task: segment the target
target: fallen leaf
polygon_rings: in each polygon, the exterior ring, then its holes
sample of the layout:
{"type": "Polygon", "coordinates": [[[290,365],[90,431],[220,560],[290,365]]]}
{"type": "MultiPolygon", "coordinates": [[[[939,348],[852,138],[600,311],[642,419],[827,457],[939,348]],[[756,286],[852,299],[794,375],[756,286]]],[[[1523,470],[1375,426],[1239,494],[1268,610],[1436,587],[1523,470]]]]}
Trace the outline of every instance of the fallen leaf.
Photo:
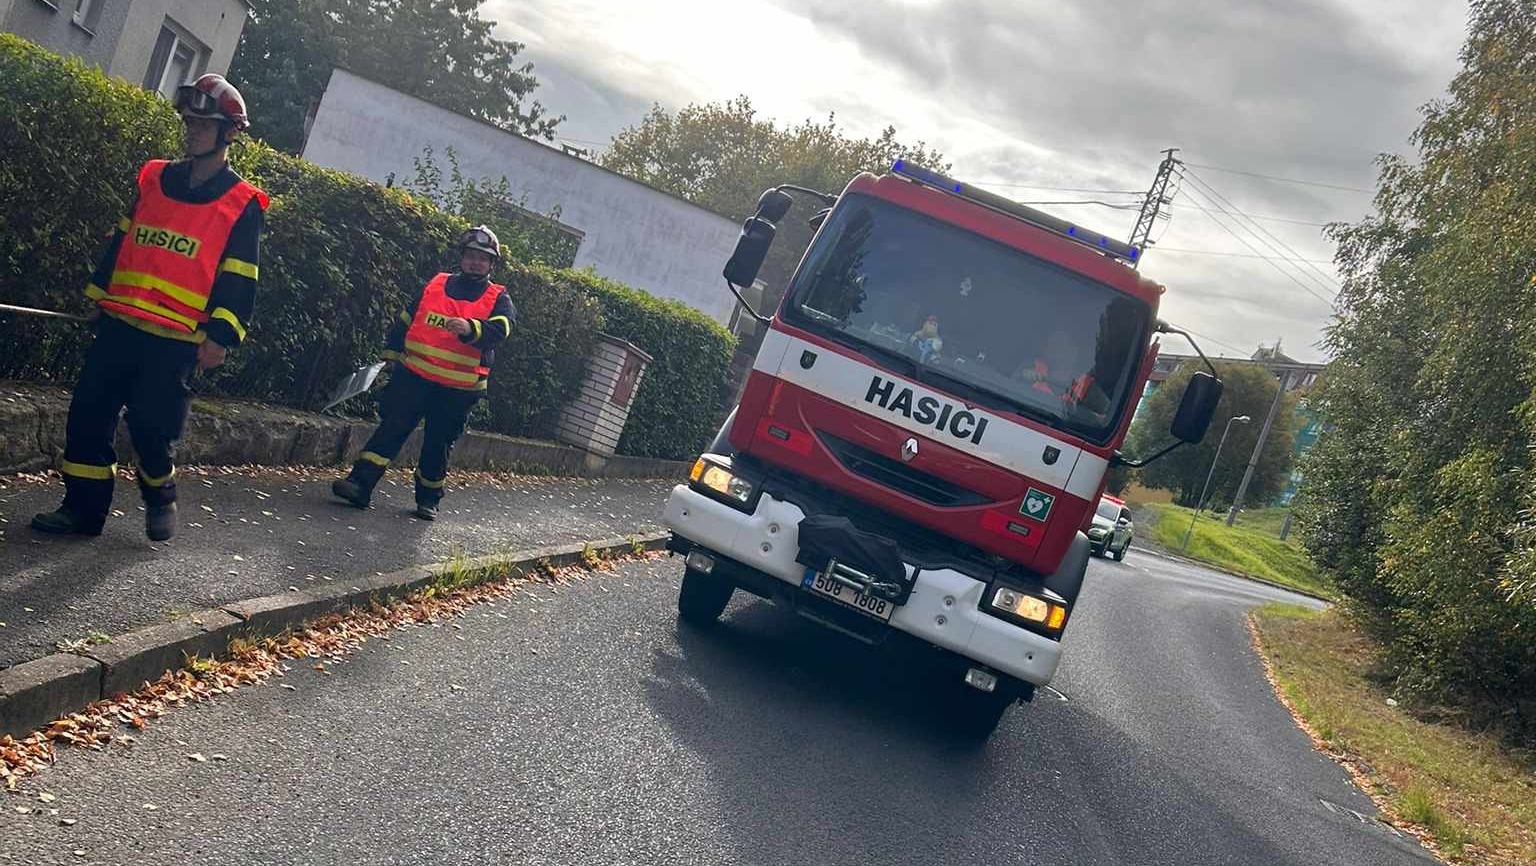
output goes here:
{"type": "Polygon", "coordinates": [[[216,761],[228,761],[228,756],[221,754],[216,753],[210,756],[211,760],[216,761]]]}
{"type": "Polygon", "coordinates": [[[145,803],[142,808],[147,811],[157,811],[158,807],[151,803],[145,803]]]}
{"type": "Polygon", "coordinates": [[[450,686],[451,690],[456,692],[464,690],[464,687],[460,685],[455,684],[450,686]]]}
{"type": "Polygon", "coordinates": [[[64,826],[73,826],[77,823],[77,819],[67,818],[62,818],[59,823],[64,826]]]}
{"type": "Polygon", "coordinates": [[[284,683],[279,685],[283,688],[292,691],[297,691],[297,688],[290,684],[284,683]]]}
{"type": "Polygon", "coordinates": [[[39,792],[38,798],[41,802],[48,803],[52,803],[57,799],[55,795],[47,792],[39,792]]]}
{"type": "Polygon", "coordinates": [[[31,810],[28,806],[16,806],[15,809],[19,814],[30,814],[31,810]]]}
{"type": "Polygon", "coordinates": [[[200,753],[191,753],[186,756],[189,759],[196,762],[203,763],[208,760],[205,756],[200,753]]]}
{"type": "Polygon", "coordinates": [[[233,555],[233,561],[239,562],[243,562],[244,558],[240,555],[236,554],[237,555],[233,555]]]}

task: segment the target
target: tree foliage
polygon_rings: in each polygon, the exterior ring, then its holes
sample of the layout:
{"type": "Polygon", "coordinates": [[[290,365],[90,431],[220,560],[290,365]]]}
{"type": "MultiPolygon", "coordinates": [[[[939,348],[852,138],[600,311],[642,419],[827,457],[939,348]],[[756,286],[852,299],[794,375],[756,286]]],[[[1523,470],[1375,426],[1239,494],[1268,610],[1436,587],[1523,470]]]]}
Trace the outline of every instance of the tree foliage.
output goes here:
{"type": "MultiPolygon", "coordinates": [[[[759,116],[745,95],[724,103],[692,104],[674,113],[656,105],[640,123],[620,132],[602,157],[604,166],[734,219],[750,217],[763,190],[787,182],[837,194],[858,172],[886,170],[896,158],[908,158],[939,171],[949,169],[941,154],[921,142],[908,146],[897,140],[895,127],[888,127],[873,138],[849,137],[831,114],[824,123],[811,120],[784,126],[759,116]]],[[[773,292],[781,294],[814,233],[806,221],[822,204],[797,194],[797,206],[783,222],[760,276],[773,292]]]]}
{"type": "Polygon", "coordinates": [[[1463,704],[1529,734],[1536,730],[1536,464],[1536,280],[1536,6],[1520,0],[1474,0],[1461,68],[1445,99],[1429,104],[1413,140],[1419,160],[1382,157],[1376,217],[1332,229],[1344,282],[1338,318],[1326,335],[1334,358],[1316,403],[1329,428],[1308,458],[1300,514],[1308,547],[1388,646],[1387,662],[1401,692],[1463,704]]]}
{"type": "MultiPolygon", "coordinates": [[[[1177,504],[1195,506],[1230,418],[1248,415],[1250,423],[1233,423],[1211,480],[1207,503],[1224,504],[1232,502],[1280,383],[1274,373],[1253,364],[1218,364],[1217,369],[1225,386],[1211,429],[1199,445],[1181,447],[1138,472],[1142,485],[1174,491],[1177,504]]],[[[1244,500],[1251,506],[1269,502],[1283,490],[1290,472],[1296,427],[1295,394],[1284,395],[1244,500]]],[[[1133,422],[1126,451],[1136,457],[1153,453],[1170,441],[1168,432],[1179,402],[1196,368],[1186,363],[1155,392],[1133,422]]]]}
{"type": "Polygon", "coordinates": [[[255,134],[280,149],[296,153],[302,145],[305,119],[313,101],[321,97],[334,67],[341,66],[371,80],[524,135],[550,139],[561,118],[548,116],[544,107],[530,96],[537,86],[531,63],[518,61],[524,44],[494,36],[495,23],[478,17],[483,0],[252,0],[252,12],[231,65],[230,77],[247,100],[255,134]]]}

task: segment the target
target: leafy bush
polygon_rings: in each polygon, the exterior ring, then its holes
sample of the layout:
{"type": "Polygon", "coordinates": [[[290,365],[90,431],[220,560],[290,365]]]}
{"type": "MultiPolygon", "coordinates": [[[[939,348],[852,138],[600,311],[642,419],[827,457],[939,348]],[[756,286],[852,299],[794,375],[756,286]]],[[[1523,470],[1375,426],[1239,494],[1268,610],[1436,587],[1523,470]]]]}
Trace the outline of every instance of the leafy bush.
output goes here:
{"type": "MultiPolygon", "coordinates": [[[[246,342],[223,367],[198,377],[201,391],[312,409],[322,404],[342,377],[378,357],[387,328],[432,274],[452,266],[452,245],[468,223],[424,198],[285,155],[258,141],[242,141],[230,154],[236,169],[272,195],[263,244],[257,307],[246,342]]],[[[144,160],[179,152],[179,122],[166,100],[75,61],[61,58],[9,34],[0,37],[0,231],[0,297],[10,303],[82,312],[88,306],[81,291],[103,240],[132,200],[134,175],[144,160]]],[[[508,262],[498,271],[521,315],[511,340],[499,350],[488,399],[474,420],[499,433],[551,437],[562,403],[577,391],[596,337],[605,328],[656,355],[636,402],[620,451],[645,456],[684,457],[708,440],[721,414],[733,339],[713,321],[681,304],[660,300],[586,273],[508,262]]],[[[0,377],[73,382],[86,344],[80,327],[51,320],[0,315],[0,377]]]]}
{"type": "MultiPolygon", "coordinates": [[[[179,124],[168,102],[154,94],[104,74],[81,61],[61,57],[8,33],[0,35],[0,151],[0,297],[5,303],[82,312],[88,308],[82,290],[102,243],[132,198],[136,173],[146,159],[177,150],[180,140],[179,124]]],[[[71,378],[83,358],[85,344],[76,325],[50,320],[0,314],[0,378],[71,378]]]]}

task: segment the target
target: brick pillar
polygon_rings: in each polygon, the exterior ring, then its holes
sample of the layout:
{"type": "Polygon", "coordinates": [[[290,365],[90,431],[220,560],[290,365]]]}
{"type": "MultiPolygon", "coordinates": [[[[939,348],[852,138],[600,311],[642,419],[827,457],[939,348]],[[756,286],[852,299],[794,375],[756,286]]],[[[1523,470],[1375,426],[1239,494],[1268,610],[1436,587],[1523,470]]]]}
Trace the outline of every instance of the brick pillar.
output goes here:
{"type": "Polygon", "coordinates": [[[557,439],[603,458],[614,456],[632,404],[651,356],[628,342],[614,336],[602,334],[588,363],[585,377],[577,397],[563,407],[557,430],[557,439]]]}

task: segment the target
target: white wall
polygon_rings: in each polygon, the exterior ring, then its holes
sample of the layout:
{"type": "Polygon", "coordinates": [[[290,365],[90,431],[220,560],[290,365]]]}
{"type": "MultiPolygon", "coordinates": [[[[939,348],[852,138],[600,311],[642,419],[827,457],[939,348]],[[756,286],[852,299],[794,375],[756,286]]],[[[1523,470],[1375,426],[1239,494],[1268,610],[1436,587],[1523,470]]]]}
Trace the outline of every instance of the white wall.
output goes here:
{"type": "MultiPolygon", "coordinates": [[[[414,160],[430,145],[440,166],[447,170],[446,149],[454,149],[462,171],[470,177],[507,178],[515,196],[527,196],[523,206],[542,214],[560,207],[559,221],[585,233],[576,257],[576,268],[591,266],[600,274],[658,296],[679,300],[726,324],[735,303],[720,273],[736,242],[739,226],[729,219],[539,143],[449,111],[338,69],[333,73],[310,131],[302,156],[321,165],[356,173],[383,184],[392,173],[398,182],[415,178],[414,160]]],[[[641,347],[656,353],[664,347],[641,347]]]]}

